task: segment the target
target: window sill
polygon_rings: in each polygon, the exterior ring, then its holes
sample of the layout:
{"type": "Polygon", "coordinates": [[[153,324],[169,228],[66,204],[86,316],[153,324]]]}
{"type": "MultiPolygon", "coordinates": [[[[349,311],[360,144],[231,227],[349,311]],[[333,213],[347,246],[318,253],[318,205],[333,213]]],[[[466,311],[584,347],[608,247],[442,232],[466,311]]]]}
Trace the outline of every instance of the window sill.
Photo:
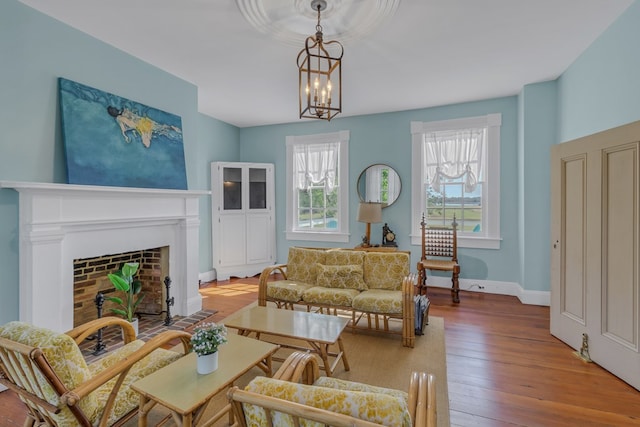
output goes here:
{"type": "Polygon", "coordinates": [[[308,232],[290,231],[286,231],[286,239],[289,240],[314,241],[323,242],[337,242],[342,243],[349,242],[349,234],[343,233],[319,232],[308,232]]]}

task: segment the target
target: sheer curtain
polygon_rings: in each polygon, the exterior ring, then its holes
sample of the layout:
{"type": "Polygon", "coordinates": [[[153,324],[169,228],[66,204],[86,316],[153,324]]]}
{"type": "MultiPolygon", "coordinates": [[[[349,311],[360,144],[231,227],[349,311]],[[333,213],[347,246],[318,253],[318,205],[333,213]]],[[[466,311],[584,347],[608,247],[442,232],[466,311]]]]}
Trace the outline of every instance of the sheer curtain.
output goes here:
{"type": "Polygon", "coordinates": [[[302,144],[294,146],[294,154],[296,183],[296,187],[301,190],[309,190],[311,186],[316,186],[323,185],[328,192],[332,191],[336,185],[338,173],[338,159],[340,144],[336,143],[308,144],[302,144]]]}
{"type": "Polygon", "coordinates": [[[431,185],[436,192],[440,192],[442,179],[455,179],[464,177],[465,192],[474,192],[478,179],[481,175],[482,156],[484,152],[483,147],[486,141],[487,128],[473,128],[471,129],[429,132],[424,134],[425,147],[423,160],[425,167],[425,183],[431,185]]]}

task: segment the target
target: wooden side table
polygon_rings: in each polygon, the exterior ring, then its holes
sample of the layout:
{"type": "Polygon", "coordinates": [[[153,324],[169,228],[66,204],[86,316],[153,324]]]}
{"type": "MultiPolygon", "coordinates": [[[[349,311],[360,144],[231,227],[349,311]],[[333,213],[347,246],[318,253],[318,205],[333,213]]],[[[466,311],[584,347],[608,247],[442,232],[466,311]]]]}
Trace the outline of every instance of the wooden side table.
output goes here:
{"type": "Polygon", "coordinates": [[[196,372],[196,354],[192,353],[187,355],[134,383],[131,388],[140,394],[138,427],[146,427],[148,414],[155,405],[159,404],[169,409],[174,420],[180,420],[183,427],[190,427],[195,425],[210,426],[227,413],[230,417],[229,424],[233,424],[231,408],[228,404],[207,420],[200,420],[208,403],[214,396],[230,387],[241,376],[255,366],[260,367],[268,376],[272,374],[271,359],[280,346],[230,333],[227,342],[219,348],[219,368],[210,374],[202,375],[196,372]]]}
{"type": "Polygon", "coordinates": [[[357,250],[371,252],[396,252],[398,251],[398,247],[394,246],[370,246],[368,247],[358,246],[352,249],[357,250]]]}

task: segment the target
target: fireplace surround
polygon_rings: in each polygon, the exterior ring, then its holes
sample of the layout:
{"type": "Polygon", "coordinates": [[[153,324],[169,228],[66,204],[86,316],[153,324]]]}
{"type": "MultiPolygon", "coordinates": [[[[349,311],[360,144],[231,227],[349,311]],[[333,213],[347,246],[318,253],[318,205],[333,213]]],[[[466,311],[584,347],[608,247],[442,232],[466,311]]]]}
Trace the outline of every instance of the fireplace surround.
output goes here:
{"type": "Polygon", "coordinates": [[[62,332],[73,328],[73,260],[164,246],[170,246],[169,266],[172,282],[172,295],[176,299],[171,314],[186,316],[201,310],[202,302],[198,289],[199,227],[199,198],[211,192],[195,190],[172,190],[0,181],[0,188],[12,188],[19,192],[19,316],[20,320],[62,332]]]}

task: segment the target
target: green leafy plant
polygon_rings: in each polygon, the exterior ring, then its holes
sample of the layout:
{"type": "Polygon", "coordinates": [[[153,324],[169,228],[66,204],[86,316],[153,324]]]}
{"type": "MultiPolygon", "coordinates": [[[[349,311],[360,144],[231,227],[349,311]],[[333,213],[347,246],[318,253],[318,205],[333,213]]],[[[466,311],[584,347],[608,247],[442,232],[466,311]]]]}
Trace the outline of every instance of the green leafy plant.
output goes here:
{"type": "Polygon", "coordinates": [[[191,343],[194,352],[201,356],[214,353],[217,351],[219,346],[227,342],[227,329],[223,324],[209,323],[202,323],[194,328],[194,332],[191,337],[191,343]]]}
{"type": "Polygon", "coordinates": [[[122,308],[111,308],[112,312],[121,316],[132,323],[137,307],[145,296],[141,292],[142,285],[140,281],[133,278],[138,270],[139,263],[125,263],[120,270],[115,273],[108,274],[109,279],[117,291],[125,292],[124,300],[118,296],[109,297],[106,299],[117,304],[122,308]]]}

